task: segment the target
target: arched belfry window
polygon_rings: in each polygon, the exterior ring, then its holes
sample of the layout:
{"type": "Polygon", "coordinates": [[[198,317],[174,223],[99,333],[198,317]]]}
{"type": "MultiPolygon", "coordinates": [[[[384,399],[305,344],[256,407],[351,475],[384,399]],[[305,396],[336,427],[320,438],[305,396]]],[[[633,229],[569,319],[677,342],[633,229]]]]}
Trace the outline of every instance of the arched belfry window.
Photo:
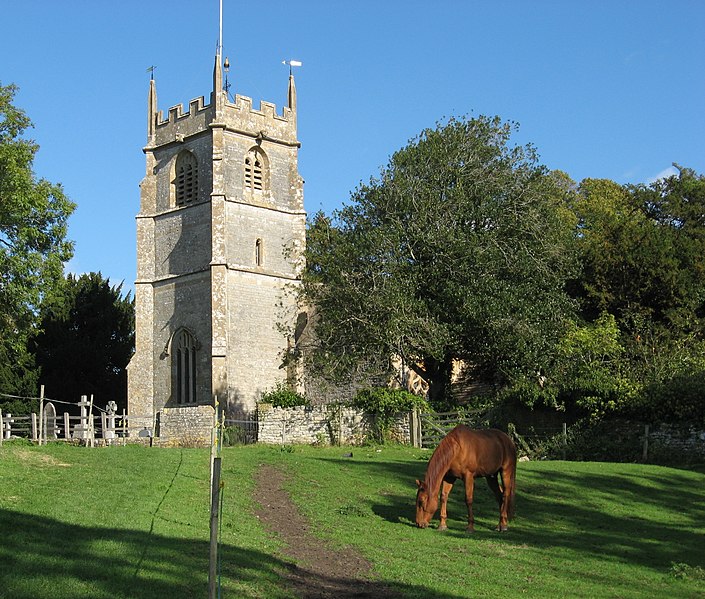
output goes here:
{"type": "Polygon", "coordinates": [[[197,343],[193,335],[187,329],[180,329],[175,335],[172,341],[173,378],[174,384],[173,395],[177,404],[191,404],[196,402],[196,371],[197,343]]]}
{"type": "Polygon", "coordinates": [[[268,168],[266,156],[261,149],[256,147],[251,149],[245,157],[244,166],[244,182],[245,188],[255,190],[264,190],[268,188],[268,168]]]}
{"type": "Polygon", "coordinates": [[[176,206],[183,206],[192,203],[197,199],[198,193],[198,162],[194,154],[188,151],[183,151],[178,156],[176,162],[175,191],[175,202],[176,206]]]}

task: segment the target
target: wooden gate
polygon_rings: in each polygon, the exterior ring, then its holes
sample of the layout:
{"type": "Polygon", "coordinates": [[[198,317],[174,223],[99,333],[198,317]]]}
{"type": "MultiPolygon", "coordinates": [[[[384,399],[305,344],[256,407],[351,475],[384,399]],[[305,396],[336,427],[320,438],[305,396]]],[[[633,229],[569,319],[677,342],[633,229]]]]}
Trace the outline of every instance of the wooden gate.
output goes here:
{"type": "Polygon", "coordinates": [[[482,428],[486,426],[484,422],[484,412],[480,411],[473,412],[464,412],[424,413],[420,414],[421,432],[421,446],[427,448],[435,448],[440,442],[453,428],[459,424],[465,424],[473,428],[482,428]]]}
{"type": "Polygon", "coordinates": [[[223,444],[227,446],[245,444],[253,444],[257,442],[258,438],[258,421],[256,412],[236,412],[232,413],[228,413],[224,422],[225,426],[223,444]]]}

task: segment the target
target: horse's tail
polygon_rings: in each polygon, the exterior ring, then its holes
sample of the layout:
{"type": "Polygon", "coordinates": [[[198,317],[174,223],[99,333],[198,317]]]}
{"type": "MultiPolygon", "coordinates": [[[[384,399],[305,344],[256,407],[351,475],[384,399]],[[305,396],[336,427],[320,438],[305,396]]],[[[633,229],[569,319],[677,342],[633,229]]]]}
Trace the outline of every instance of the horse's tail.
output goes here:
{"type": "Polygon", "coordinates": [[[514,518],[515,514],[515,499],[516,481],[517,459],[517,452],[514,443],[510,440],[511,445],[509,455],[510,463],[509,468],[510,474],[508,503],[507,506],[507,516],[510,520],[514,518]]]}

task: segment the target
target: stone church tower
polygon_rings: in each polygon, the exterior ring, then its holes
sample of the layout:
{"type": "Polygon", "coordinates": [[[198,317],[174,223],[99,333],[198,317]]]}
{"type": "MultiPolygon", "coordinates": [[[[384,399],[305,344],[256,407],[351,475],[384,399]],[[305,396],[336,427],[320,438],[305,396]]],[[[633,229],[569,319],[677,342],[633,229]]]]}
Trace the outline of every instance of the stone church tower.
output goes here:
{"type": "Polygon", "coordinates": [[[215,396],[230,411],[253,411],[261,392],[292,375],[283,363],[290,340],[281,325],[295,324],[297,313],[294,299],[286,290],[298,283],[305,240],[305,213],[303,205],[303,181],[298,172],[297,110],[294,77],[289,74],[288,105],[278,115],[273,104],[262,101],[259,110],[253,108],[251,98],[236,95],[232,103],[223,85],[223,65],[220,50],[216,56],[210,101],[206,106],[203,97],[191,101],[186,112],[181,105],[170,108],[166,118],[158,111],[155,80],[150,81],[146,154],[146,174],[141,183],[141,203],[137,217],[136,350],[128,369],[128,410],[133,423],[153,429],[164,440],[179,437],[209,437],[215,396]]]}

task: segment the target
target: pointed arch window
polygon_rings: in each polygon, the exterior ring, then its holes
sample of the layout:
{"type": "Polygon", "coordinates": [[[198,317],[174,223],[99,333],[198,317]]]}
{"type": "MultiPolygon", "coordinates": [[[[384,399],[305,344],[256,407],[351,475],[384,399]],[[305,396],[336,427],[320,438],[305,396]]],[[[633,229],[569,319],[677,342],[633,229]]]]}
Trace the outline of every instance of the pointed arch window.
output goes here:
{"type": "Polygon", "coordinates": [[[194,154],[188,151],[184,151],[179,154],[176,161],[175,194],[175,202],[176,206],[183,206],[192,203],[197,199],[198,191],[198,162],[194,154]]]}
{"type": "Polygon", "coordinates": [[[258,148],[252,148],[245,157],[244,166],[244,180],[245,188],[256,190],[262,190],[267,189],[267,159],[263,152],[258,148]]]}
{"type": "Polygon", "coordinates": [[[187,329],[182,329],[177,332],[173,341],[173,355],[174,391],[174,397],[177,404],[191,404],[196,402],[196,370],[197,342],[191,333],[187,329]]]}

